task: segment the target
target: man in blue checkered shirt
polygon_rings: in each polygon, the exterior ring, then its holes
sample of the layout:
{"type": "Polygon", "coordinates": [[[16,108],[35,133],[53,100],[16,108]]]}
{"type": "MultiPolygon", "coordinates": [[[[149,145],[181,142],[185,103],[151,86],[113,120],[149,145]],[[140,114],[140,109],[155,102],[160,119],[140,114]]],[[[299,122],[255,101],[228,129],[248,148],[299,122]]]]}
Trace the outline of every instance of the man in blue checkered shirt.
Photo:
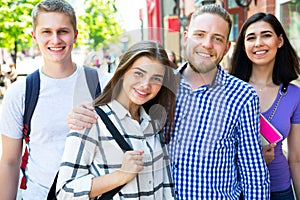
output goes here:
{"type": "Polygon", "coordinates": [[[177,196],[181,200],[194,200],[221,199],[228,200],[239,199],[242,193],[244,199],[253,200],[269,199],[269,174],[262,154],[259,136],[259,102],[258,97],[253,88],[249,85],[223,71],[219,65],[220,61],[230,48],[230,43],[228,39],[232,23],[229,14],[222,8],[216,5],[209,5],[201,7],[194,12],[188,31],[184,32],[184,46],[187,63],[177,70],[181,75],[181,81],[178,93],[174,132],[171,136],[169,147],[170,156],[177,196]]]}
{"type": "MultiPolygon", "coordinates": [[[[228,39],[232,23],[229,14],[222,8],[213,4],[201,7],[194,12],[188,31],[184,32],[184,45],[187,63],[183,64],[178,70],[181,75],[181,83],[178,92],[174,131],[169,144],[169,150],[175,186],[178,200],[238,200],[243,193],[243,199],[252,200],[262,200],[269,199],[270,188],[269,173],[263,157],[259,136],[259,101],[255,90],[248,84],[224,72],[219,65],[220,61],[230,48],[230,43],[228,39]]],[[[74,129],[79,129],[90,126],[96,120],[93,112],[88,112],[86,108],[93,110],[92,105],[85,105],[76,108],[70,113],[68,122],[70,127],[74,129]]]]}

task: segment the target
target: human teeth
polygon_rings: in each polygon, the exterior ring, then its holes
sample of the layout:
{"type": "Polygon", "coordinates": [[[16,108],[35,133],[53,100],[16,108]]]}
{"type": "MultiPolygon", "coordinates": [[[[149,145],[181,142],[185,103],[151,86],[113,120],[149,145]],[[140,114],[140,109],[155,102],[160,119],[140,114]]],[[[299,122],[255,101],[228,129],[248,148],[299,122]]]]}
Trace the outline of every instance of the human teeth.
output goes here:
{"type": "Polygon", "coordinates": [[[139,93],[143,95],[146,95],[146,92],[143,92],[138,90],[138,94],[139,93]]]}
{"type": "Polygon", "coordinates": [[[267,51],[257,51],[259,52],[255,52],[255,54],[260,55],[265,53],[267,51]]]}
{"type": "Polygon", "coordinates": [[[64,49],[60,47],[53,47],[49,49],[54,50],[55,50],[55,51],[64,49]]]}
{"type": "Polygon", "coordinates": [[[197,54],[204,57],[210,57],[210,55],[209,54],[199,53],[197,54]]]}

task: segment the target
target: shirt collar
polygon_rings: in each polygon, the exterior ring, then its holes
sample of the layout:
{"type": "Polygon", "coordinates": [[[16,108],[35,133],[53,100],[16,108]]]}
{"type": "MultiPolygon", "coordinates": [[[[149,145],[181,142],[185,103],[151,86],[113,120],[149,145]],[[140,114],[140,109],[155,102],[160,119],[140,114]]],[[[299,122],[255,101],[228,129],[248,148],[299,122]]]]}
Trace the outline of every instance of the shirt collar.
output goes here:
{"type": "MultiPolygon", "coordinates": [[[[218,70],[216,75],[213,81],[209,84],[204,87],[207,87],[209,90],[209,88],[213,88],[217,86],[221,86],[226,85],[227,79],[229,75],[223,70],[219,64],[218,64],[217,68],[218,70]]],[[[175,73],[179,74],[178,73],[182,74],[185,69],[187,68],[188,64],[188,62],[183,63],[178,69],[177,69],[175,73]]],[[[182,76],[181,79],[183,79],[182,76]]]]}
{"type": "MultiPolygon", "coordinates": [[[[121,104],[116,100],[113,100],[112,102],[108,104],[119,119],[123,119],[127,116],[131,117],[131,115],[127,109],[121,104]]],[[[148,115],[142,105],[139,110],[141,122],[146,121],[144,120],[149,121],[151,120],[149,115],[148,115]]]]}

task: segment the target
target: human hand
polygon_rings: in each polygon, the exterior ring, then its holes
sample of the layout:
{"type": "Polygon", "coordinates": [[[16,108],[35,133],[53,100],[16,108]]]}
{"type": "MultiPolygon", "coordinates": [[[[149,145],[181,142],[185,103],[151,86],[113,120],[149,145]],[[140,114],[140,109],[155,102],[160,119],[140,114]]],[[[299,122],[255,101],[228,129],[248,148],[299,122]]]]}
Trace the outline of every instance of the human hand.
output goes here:
{"type": "Polygon", "coordinates": [[[140,151],[129,151],[125,152],[123,159],[121,168],[119,171],[124,177],[127,181],[125,182],[128,182],[132,180],[137,174],[138,173],[143,170],[144,166],[143,157],[144,151],[142,150],[138,150],[140,151]]]}
{"type": "Polygon", "coordinates": [[[276,145],[276,143],[272,143],[268,145],[263,145],[262,148],[264,157],[266,164],[267,164],[271,163],[274,159],[275,157],[274,148],[276,145]]]}
{"type": "Polygon", "coordinates": [[[98,116],[97,114],[93,112],[94,108],[91,102],[85,102],[73,108],[70,112],[67,119],[67,123],[70,129],[79,130],[81,130],[85,128],[91,128],[92,126],[92,124],[94,124],[97,122],[98,116]]]}

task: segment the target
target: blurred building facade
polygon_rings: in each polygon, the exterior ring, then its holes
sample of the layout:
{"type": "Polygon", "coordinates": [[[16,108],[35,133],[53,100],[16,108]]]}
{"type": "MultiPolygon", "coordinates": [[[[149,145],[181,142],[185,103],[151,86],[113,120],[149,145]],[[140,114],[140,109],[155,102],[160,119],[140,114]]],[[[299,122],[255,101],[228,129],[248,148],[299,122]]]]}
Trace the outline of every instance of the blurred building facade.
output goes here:
{"type": "Polygon", "coordinates": [[[181,36],[187,25],[190,14],[199,6],[209,3],[218,3],[223,5],[226,10],[230,13],[232,17],[233,25],[229,40],[235,43],[242,25],[246,19],[255,13],[260,12],[266,12],[274,14],[282,23],[291,41],[300,56],[300,0],[170,0],[166,1],[160,0],[146,0],[146,5],[145,11],[146,13],[146,17],[142,19],[144,21],[144,25],[147,29],[144,28],[144,33],[145,37],[142,39],[150,39],[159,41],[167,49],[171,49],[178,55],[178,59],[181,59],[183,54],[182,49],[182,40],[181,36]]]}

